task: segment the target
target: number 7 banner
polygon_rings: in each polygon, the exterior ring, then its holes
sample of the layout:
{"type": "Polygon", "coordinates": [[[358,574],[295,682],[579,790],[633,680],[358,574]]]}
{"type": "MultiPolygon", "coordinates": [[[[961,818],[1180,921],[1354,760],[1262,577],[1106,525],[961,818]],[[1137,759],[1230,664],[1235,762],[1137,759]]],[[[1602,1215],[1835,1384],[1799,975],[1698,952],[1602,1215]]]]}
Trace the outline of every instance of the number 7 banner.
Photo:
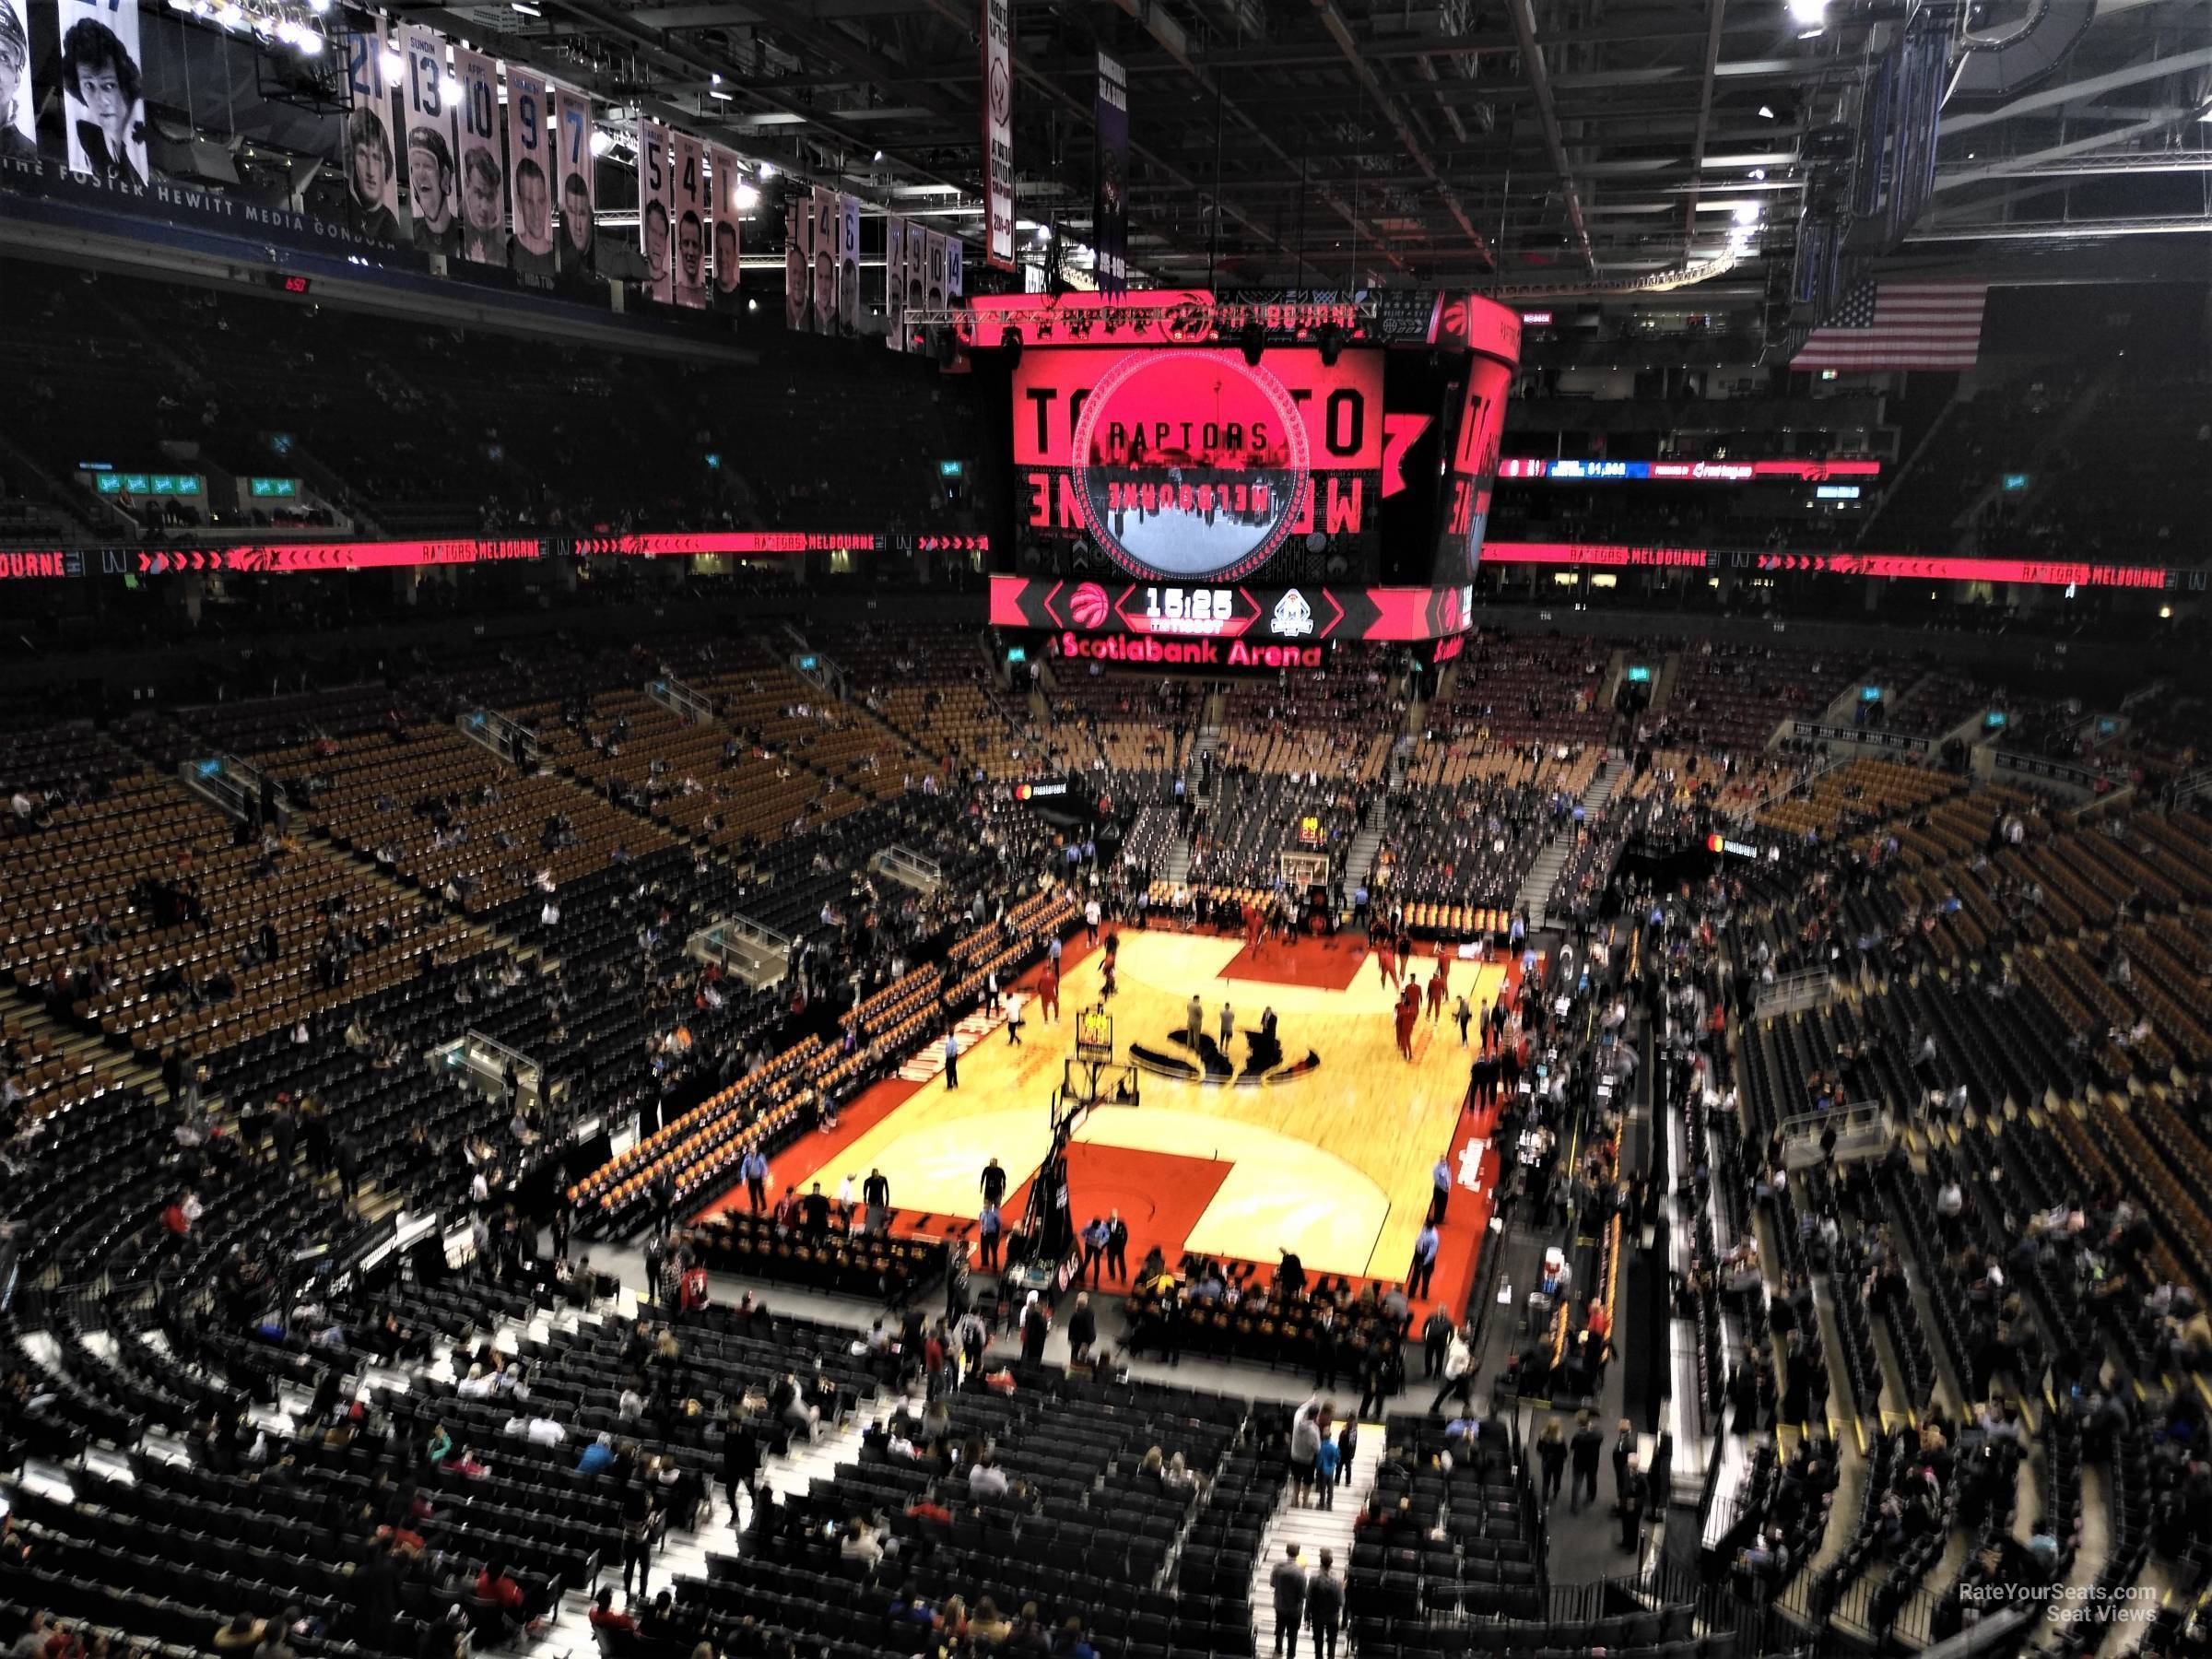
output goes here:
{"type": "Polygon", "coordinates": [[[592,145],[594,128],[592,100],[581,92],[557,86],[552,94],[557,172],[561,228],[559,256],[563,269],[587,275],[594,265],[595,229],[595,155],[592,145]]]}

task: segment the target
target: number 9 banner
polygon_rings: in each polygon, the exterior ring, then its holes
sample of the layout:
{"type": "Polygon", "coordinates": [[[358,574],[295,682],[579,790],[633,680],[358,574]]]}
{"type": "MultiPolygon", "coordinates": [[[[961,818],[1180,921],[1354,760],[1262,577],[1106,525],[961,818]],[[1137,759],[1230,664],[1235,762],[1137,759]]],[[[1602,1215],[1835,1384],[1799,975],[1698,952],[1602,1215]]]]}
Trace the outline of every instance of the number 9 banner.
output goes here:
{"type": "Polygon", "coordinates": [[[554,242],[554,177],[558,171],[547,86],[542,76],[511,64],[508,69],[507,147],[511,174],[511,206],[518,267],[549,273],[554,242]]]}

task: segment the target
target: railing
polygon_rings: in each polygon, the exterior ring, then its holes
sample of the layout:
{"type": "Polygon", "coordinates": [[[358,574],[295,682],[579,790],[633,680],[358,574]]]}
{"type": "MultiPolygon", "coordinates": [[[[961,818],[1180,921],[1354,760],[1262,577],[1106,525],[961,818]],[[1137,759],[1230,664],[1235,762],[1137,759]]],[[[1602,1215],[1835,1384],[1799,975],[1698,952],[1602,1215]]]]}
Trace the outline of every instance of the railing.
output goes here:
{"type": "Polygon", "coordinates": [[[1833,982],[1829,969],[1821,967],[1803,970],[1779,976],[1771,983],[1762,986],[1754,1006],[1753,1018],[1759,1018],[1809,1009],[1826,1002],[1832,994],[1833,982]]]}
{"type": "Polygon", "coordinates": [[[2172,784],[2172,797],[2176,805],[2186,804],[2212,793],[2212,765],[2206,765],[2183,775],[2172,784]]]}
{"type": "Polygon", "coordinates": [[[755,989],[781,979],[787,970],[793,941],[782,933],[741,916],[731,917],[693,934],[687,944],[688,954],[699,960],[721,966],[755,989]]]}
{"type": "Polygon", "coordinates": [[[1831,725],[1815,722],[1793,720],[1783,724],[1786,735],[1795,740],[1824,743],[1833,747],[1848,746],[1924,759],[1934,747],[1934,738],[1886,730],[1831,725]]]}
{"type": "Polygon", "coordinates": [[[209,758],[180,761],[177,774],[186,787],[231,817],[251,823],[261,811],[264,778],[260,770],[227,753],[209,758]]]}
{"type": "Polygon", "coordinates": [[[937,862],[900,844],[883,848],[871,861],[872,865],[893,879],[928,893],[938,891],[945,885],[942,865],[937,862]]]}
{"type": "Polygon", "coordinates": [[[694,724],[706,724],[713,718],[713,708],[709,699],[672,677],[661,677],[646,684],[644,689],[647,696],[682,719],[694,724]]]}
{"type": "Polygon", "coordinates": [[[1826,1160],[1820,1146],[1830,1128],[1836,1133],[1833,1157],[1836,1161],[1882,1154],[1895,1142],[1895,1122],[1887,1106],[1877,1101],[1857,1102],[1831,1112],[1796,1114],[1778,1125],[1783,1147],[1784,1168],[1794,1171],[1826,1160]]]}
{"type": "Polygon", "coordinates": [[[457,716],[455,724],[462,735],[508,763],[520,767],[534,763],[541,751],[536,736],[531,729],[495,710],[480,709],[457,716]]]}

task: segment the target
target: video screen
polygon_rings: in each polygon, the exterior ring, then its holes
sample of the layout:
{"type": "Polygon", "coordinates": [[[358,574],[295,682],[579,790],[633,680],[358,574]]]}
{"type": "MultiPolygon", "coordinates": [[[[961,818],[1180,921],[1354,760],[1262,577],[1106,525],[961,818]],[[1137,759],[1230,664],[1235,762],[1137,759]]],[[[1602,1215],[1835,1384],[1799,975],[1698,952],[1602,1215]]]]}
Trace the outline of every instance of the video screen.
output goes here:
{"type": "Polygon", "coordinates": [[[1383,353],[1347,348],[1331,363],[1314,347],[1269,348],[1252,363],[1239,348],[1031,347],[1012,371],[1015,535],[1021,568],[1058,571],[1118,571],[1142,578],[1186,582],[1298,581],[1367,579],[1379,566],[1385,489],[1383,353]]]}

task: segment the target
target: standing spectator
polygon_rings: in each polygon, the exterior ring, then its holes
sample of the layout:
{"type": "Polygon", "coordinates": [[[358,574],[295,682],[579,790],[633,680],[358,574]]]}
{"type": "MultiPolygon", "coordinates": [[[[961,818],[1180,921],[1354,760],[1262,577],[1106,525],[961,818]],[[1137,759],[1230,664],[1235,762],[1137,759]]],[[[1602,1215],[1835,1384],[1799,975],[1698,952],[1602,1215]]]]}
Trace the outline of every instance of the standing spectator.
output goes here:
{"type": "Polygon", "coordinates": [[[1456,1328],[1450,1315],[1441,1305],[1433,1309],[1423,1327],[1424,1381],[1434,1381],[1441,1376],[1450,1341],[1456,1328]]]}
{"type": "Polygon", "coordinates": [[[1275,1566],[1270,1574],[1276,1618],[1275,1653],[1278,1659],[1295,1659],[1299,1629],[1304,1618],[1309,1577],[1300,1559],[1300,1547],[1295,1543],[1287,1544],[1285,1559],[1275,1566]]]}
{"type": "Polygon", "coordinates": [[[1444,1365],[1443,1382],[1430,1407],[1430,1416],[1441,1415],[1442,1405],[1447,1398],[1455,1398],[1463,1412],[1470,1406],[1475,1381],[1475,1367],[1473,1351],[1465,1333],[1455,1329],[1449,1342],[1444,1365]]]}
{"type": "Polygon", "coordinates": [[[1343,1622],[1345,1594],[1344,1581],[1334,1572],[1333,1553],[1326,1548],[1320,1552],[1318,1568],[1306,1585],[1305,1595],[1307,1617],[1312,1632],[1314,1659],[1335,1659],[1338,1633],[1343,1622]]]}
{"type": "Polygon", "coordinates": [[[1316,1456],[1323,1434],[1321,1403],[1317,1397],[1310,1397],[1294,1414],[1288,1447],[1288,1460],[1294,1488],[1294,1500],[1299,1507],[1306,1507],[1314,1482],[1316,1456]]]}
{"type": "Polygon", "coordinates": [[[1127,1222],[1120,1215],[1117,1208],[1109,1213],[1106,1245],[1107,1272],[1119,1283],[1126,1284],[1128,1277],[1126,1256],[1129,1236],[1127,1222]]]}
{"type": "Polygon", "coordinates": [[[996,1202],[987,1200],[978,1218],[977,1232],[982,1265],[988,1271],[996,1272],[999,1267],[1000,1246],[1003,1230],[1003,1220],[996,1202]]]}
{"type": "Polygon", "coordinates": [[[1319,1439],[1315,1453],[1314,1470],[1318,1494],[1318,1509],[1324,1511],[1333,1510],[1333,1500],[1340,1468],[1341,1455],[1336,1441],[1324,1433],[1319,1439]]]}
{"type": "Polygon", "coordinates": [[[1041,1363],[1051,1325],[1050,1315],[1041,1303],[1034,1290],[1028,1293],[1021,1317],[1022,1359],[1029,1363],[1041,1363]]]}
{"type": "Polygon", "coordinates": [[[1541,1501],[1547,1508],[1559,1493],[1568,1458],[1569,1450],[1561,1421],[1555,1417],[1547,1425],[1537,1442],[1537,1452],[1542,1472],[1541,1501]]]}
{"type": "Polygon", "coordinates": [[[1578,1426],[1570,1444],[1572,1477],[1570,1492],[1570,1512],[1578,1512],[1585,1501],[1595,1502],[1599,1463],[1604,1445],[1602,1434],[1595,1429],[1591,1413],[1585,1409],[1578,1415],[1578,1426]]]}
{"type": "Polygon", "coordinates": [[[1071,1314],[1068,1331],[1071,1347],[1071,1364],[1087,1364],[1097,1339],[1096,1318],[1090,1308],[1088,1293],[1078,1293],[1071,1314]]]}
{"type": "Polygon", "coordinates": [[[1618,1421],[1616,1439],[1610,1454],[1615,1479],[1617,1504],[1623,1498],[1636,1449],[1637,1438],[1630,1419],[1624,1418],[1618,1421]]]}

